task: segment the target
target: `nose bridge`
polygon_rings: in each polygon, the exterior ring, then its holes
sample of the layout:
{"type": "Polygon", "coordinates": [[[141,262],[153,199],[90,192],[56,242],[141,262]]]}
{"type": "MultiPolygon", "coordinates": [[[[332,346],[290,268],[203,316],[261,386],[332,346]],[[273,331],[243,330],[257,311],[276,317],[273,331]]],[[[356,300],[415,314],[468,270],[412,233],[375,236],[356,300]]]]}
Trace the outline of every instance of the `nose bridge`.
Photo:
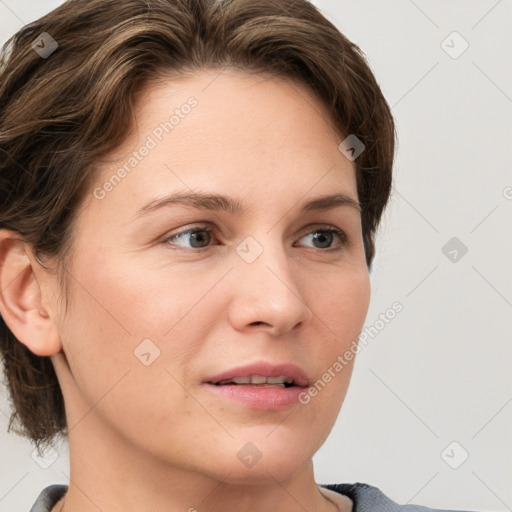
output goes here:
{"type": "Polygon", "coordinates": [[[236,284],[234,288],[233,304],[230,310],[231,321],[236,328],[244,329],[251,325],[259,325],[264,324],[267,329],[271,326],[274,334],[285,332],[308,319],[311,313],[302,294],[302,289],[297,280],[299,276],[297,270],[290,266],[290,256],[283,245],[282,240],[277,237],[275,233],[271,231],[264,234],[246,237],[236,249],[238,256],[235,266],[235,274],[236,284]]]}
{"type": "Polygon", "coordinates": [[[281,240],[273,231],[265,233],[246,237],[235,250],[242,261],[236,262],[241,274],[245,275],[250,279],[254,279],[255,284],[261,289],[270,287],[271,289],[275,288],[275,284],[279,283],[290,293],[294,292],[298,294],[299,290],[293,272],[290,268],[289,255],[281,240]]]}

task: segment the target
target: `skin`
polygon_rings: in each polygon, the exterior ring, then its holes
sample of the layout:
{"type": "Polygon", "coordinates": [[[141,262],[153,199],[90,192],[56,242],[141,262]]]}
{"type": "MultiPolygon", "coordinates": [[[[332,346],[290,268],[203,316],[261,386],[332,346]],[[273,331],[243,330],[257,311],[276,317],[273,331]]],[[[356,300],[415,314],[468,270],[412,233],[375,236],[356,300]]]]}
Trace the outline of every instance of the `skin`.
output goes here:
{"type": "Polygon", "coordinates": [[[70,280],[70,307],[65,313],[56,275],[45,271],[15,233],[0,231],[2,314],[17,338],[35,353],[51,356],[65,399],[69,433],[71,470],[68,494],[53,510],[109,511],[226,511],[276,512],[351,510],[351,500],[335,493],[320,491],[314,477],[312,458],[331,431],[348,389],[353,360],[309,402],[278,411],[258,410],[213,394],[203,383],[204,377],[253,361],[290,362],[302,367],[314,383],[350,346],[361,331],[370,301],[370,282],[363,249],[360,213],[348,205],[300,214],[298,204],[315,197],[340,191],[358,201],[354,165],[337,150],[342,138],[331,126],[326,108],[305,87],[275,78],[252,77],[233,71],[200,71],[180,82],[167,80],[148,86],[135,106],[136,123],[125,142],[99,164],[95,187],[102,185],[173,111],[194,95],[199,104],[101,201],[91,192],[85,197],[74,230],[73,250],[67,269],[70,280]],[[248,210],[240,215],[173,204],[137,218],[136,212],[151,200],[176,191],[189,190],[223,194],[239,199],[248,210]],[[195,249],[190,235],[170,238],[185,228],[199,228],[205,223],[214,230],[202,249],[195,249]],[[161,355],[146,367],[133,352],[146,337],[160,347],[161,355]],[[236,247],[250,235],[264,250],[254,262],[248,263],[237,254],[236,247]],[[334,235],[329,248],[315,243],[313,234],[327,226],[343,230],[347,238],[345,242],[334,235]],[[252,468],[245,467],[236,455],[250,441],[263,455],[252,468]]]}

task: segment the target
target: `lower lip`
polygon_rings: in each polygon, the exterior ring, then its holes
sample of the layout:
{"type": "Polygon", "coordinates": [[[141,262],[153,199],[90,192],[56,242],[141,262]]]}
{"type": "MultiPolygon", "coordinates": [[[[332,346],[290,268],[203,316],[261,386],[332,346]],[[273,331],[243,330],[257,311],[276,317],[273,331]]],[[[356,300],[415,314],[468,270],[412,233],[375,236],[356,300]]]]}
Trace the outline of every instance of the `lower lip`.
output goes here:
{"type": "Polygon", "coordinates": [[[247,385],[221,385],[207,384],[208,388],[213,392],[231,399],[236,400],[254,409],[275,410],[282,410],[299,403],[298,396],[308,388],[297,386],[293,386],[288,388],[270,387],[263,387],[247,385]]]}

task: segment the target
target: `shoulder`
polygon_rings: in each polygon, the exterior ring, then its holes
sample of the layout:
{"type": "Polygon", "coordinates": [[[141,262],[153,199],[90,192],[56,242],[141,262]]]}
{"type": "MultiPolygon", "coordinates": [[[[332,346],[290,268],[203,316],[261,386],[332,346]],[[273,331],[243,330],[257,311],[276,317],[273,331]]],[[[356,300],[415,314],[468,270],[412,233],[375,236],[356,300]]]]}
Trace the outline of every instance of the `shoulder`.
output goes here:
{"type": "Polygon", "coordinates": [[[347,496],[352,500],[353,504],[352,512],[470,512],[468,511],[459,511],[429,508],[424,506],[408,504],[404,505],[400,505],[389,498],[378,488],[364,483],[357,483],[349,484],[344,483],[340,484],[321,484],[320,486],[347,496]]]}
{"type": "Polygon", "coordinates": [[[54,484],[49,486],[42,490],[29,512],[50,512],[54,506],[64,495],[67,491],[68,487],[67,485],[58,484],[54,484]]]}
{"type": "MultiPolygon", "coordinates": [[[[342,483],[340,484],[321,484],[321,487],[326,488],[350,498],[354,504],[352,512],[467,512],[465,511],[451,511],[443,509],[434,509],[418,505],[400,505],[389,498],[379,488],[363,483],[356,483],[350,484],[342,483]]],[[[67,485],[56,484],[46,487],[40,494],[29,512],[50,512],[52,508],[64,495],[68,489],[67,485]]]]}

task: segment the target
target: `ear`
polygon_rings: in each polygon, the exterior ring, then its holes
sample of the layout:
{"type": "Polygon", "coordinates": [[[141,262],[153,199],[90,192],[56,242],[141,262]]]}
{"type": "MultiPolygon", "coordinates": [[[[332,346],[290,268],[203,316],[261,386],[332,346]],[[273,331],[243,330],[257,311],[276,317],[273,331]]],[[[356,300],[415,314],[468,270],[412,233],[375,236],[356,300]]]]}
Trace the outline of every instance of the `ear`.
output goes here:
{"type": "Polygon", "coordinates": [[[42,297],[46,295],[40,285],[50,285],[54,277],[48,274],[41,266],[30,251],[30,246],[22,240],[18,233],[3,229],[0,232],[0,314],[7,325],[16,338],[35,354],[41,356],[49,356],[59,352],[62,348],[61,340],[55,325],[55,319],[43,304],[42,297]]]}

